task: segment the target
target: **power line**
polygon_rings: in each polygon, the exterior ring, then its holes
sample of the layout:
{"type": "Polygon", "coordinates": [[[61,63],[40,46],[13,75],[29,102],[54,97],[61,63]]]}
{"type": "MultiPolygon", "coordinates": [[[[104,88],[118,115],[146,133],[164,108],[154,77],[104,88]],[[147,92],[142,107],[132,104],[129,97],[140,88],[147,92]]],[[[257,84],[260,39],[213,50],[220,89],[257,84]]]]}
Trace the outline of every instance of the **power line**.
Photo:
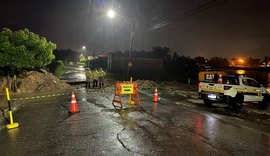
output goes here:
{"type": "Polygon", "coordinates": [[[212,1],[208,1],[208,2],[201,5],[189,11],[186,11],[188,12],[181,14],[178,10],[175,16],[171,17],[168,17],[170,18],[164,20],[160,19],[160,22],[159,22],[155,24],[150,27],[150,30],[154,30],[159,29],[170,24],[174,21],[179,19],[182,18],[196,14],[204,10],[209,8],[220,4],[226,1],[227,0],[210,0],[212,1]]]}

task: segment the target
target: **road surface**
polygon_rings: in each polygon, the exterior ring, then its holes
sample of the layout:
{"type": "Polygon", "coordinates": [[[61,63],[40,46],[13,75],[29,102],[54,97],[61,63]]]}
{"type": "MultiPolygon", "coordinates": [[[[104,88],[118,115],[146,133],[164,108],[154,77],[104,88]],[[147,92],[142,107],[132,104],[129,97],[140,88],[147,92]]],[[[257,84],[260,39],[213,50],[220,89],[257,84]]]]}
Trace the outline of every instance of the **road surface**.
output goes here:
{"type": "MultiPolygon", "coordinates": [[[[12,103],[18,106],[14,114],[14,121],[20,124],[19,128],[8,130],[4,127],[8,122],[4,122],[0,123],[0,156],[13,155],[82,155],[222,155],[270,155],[270,150],[269,146],[270,142],[269,136],[270,132],[270,126],[267,118],[253,114],[253,119],[246,114],[235,112],[229,108],[221,106],[217,106],[210,108],[203,105],[201,101],[195,98],[182,95],[173,95],[160,90],[159,95],[160,101],[156,104],[152,102],[153,96],[153,91],[140,91],[141,103],[141,107],[136,107],[126,104],[128,97],[123,95],[124,107],[122,110],[114,108],[111,103],[114,95],[114,91],[112,87],[104,89],[88,89],[82,88],[75,90],[77,102],[80,112],[73,114],[68,113],[71,101],[71,90],[65,91],[57,94],[45,93],[36,97],[27,97],[15,99],[11,97],[12,103]]],[[[70,74],[71,77],[76,78],[76,75],[82,78],[83,69],[79,68],[70,68],[75,74],[70,74]]]]}
{"type": "MultiPolygon", "coordinates": [[[[161,100],[157,105],[151,102],[152,98],[150,93],[145,92],[140,94],[142,103],[140,108],[125,104],[123,110],[116,110],[111,104],[114,93],[114,91],[98,90],[86,90],[83,88],[76,91],[76,97],[80,112],[73,114],[68,113],[71,98],[71,94],[66,94],[59,96],[21,101],[15,101],[21,105],[14,114],[15,122],[20,123],[20,127],[16,129],[10,130],[3,128],[0,132],[1,147],[0,147],[1,155],[261,155],[269,155],[269,141],[270,126],[262,123],[247,120],[232,116],[219,113],[213,113],[206,107],[202,105],[189,102],[186,97],[171,97],[165,94],[160,94],[161,100]]],[[[128,97],[123,98],[126,102],[128,97]]]]}

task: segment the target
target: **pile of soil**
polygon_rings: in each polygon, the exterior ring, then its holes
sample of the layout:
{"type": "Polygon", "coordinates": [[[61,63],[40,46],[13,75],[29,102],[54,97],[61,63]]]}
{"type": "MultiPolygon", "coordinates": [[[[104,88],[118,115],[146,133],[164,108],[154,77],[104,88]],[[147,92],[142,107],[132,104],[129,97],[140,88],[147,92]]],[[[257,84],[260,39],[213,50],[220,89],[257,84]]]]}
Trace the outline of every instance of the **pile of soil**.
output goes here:
{"type": "MultiPolygon", "coordinates": [[[[46,71],[41,69],[40,71],[29,71],[17,77],[16,80],[17,89],[16,92],[19,93],[39,92],[40,91],[50,91],[57,90],[68,89],[69,87],[69,85],[61,81],[56,77],[52,74],[46,71]]],[[[5,89],[8,85],[7,77],[2,77],[0,81],[2,81],[0,84],[0,88],[2,93],[4,93],[5,89]]],[[[10,78],[10,81],[12,81],[12,78],[10,78]]]]}
{"type": "Polygon", "coordinates": [[[138,80],[136,81],[138,84],[139,89],[144,90],[155,89],[153,88],[157,87],[157,84],[153,81],[149,80],[138,80]]]}
{"type": "Polygon", "coordinates": [[[137,80],[138,85],[140,90],[154,90],[156,86],[158,89],[170,91],[183,90],[197,91],[197,86],[193,85],[189,85],[187,84],[181,83],[174,81],[168,81],[156,82],[149,80],[137,80]]]}

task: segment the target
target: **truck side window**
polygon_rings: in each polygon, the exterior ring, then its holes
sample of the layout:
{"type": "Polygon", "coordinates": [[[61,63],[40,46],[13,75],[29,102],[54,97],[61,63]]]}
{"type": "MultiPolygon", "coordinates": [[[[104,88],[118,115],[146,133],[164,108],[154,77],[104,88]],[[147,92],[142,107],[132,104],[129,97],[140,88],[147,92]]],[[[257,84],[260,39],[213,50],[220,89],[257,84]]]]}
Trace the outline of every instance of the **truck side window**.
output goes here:
{"type": "Polygon", "coordinates": [[[248,79],[249,83],[250,86],[255,87],[260,87],[260,85],[257,81],[250,79],[248,79]]]}
{"type": "Polygon", "coordinates": [[[257,81],[250,79],[243,79],[242,81],[244,85],[254,87],[260,87],[260,85],[257,81]]]}
{"type": "Polygon", "coordinates": [[[249,86],[249,84],[247,80],[248,79],[243,79],[242,82],[245,86],[249,86]]]}

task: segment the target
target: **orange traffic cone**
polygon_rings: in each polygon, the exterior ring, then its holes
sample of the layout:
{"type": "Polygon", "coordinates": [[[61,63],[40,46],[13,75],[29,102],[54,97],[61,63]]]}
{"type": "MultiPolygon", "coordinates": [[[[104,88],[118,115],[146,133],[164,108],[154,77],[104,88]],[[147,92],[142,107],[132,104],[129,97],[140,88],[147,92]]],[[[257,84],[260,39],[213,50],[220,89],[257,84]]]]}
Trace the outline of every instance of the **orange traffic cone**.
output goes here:
{"type": "Polygon", "coordinates": [[[157,103],[158,101],[158,91],[156,86],[153,99],[153,102],[157,103]]]}
{"type": "Polygon", "coordinates": [[[75,95],[74,90],[72,93],[72,96],[70,108],[70,113],[75,113],[79,112],[78,107],[78,106],[75,95]]]}

